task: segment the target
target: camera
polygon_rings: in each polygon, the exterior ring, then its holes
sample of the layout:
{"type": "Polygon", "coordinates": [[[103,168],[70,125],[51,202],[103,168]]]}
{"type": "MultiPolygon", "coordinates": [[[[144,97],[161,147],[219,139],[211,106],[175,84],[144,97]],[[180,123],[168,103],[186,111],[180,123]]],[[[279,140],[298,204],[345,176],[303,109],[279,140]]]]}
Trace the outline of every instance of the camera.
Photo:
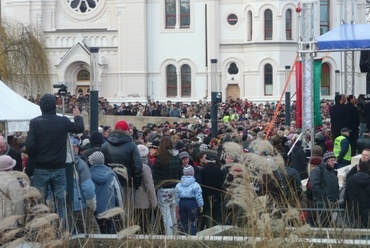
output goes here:
{"type": "Polygon", "coordinates": [[[59,89],[57,94],[59,95],[66,96],[67,92],[67,86],[64,84],[55,84],[54,83],[53,88],[55,88],[59,89]]]}

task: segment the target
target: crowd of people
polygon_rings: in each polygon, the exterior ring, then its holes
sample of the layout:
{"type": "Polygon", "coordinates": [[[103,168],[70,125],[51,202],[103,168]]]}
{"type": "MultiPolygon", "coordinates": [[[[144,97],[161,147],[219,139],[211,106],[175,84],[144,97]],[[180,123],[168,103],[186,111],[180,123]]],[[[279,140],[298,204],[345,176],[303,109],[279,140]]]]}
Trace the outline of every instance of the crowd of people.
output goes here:
{"type": "MultiPolygon", "coordinates": [[[[330,101],[322,100],[323,126],[317,128],[314,147],[307,149],[305,136],[300,136],[301,130],[296,127],[294,119],[288,126],[285,122],[284,105],[271,103],[257,104],[241,99],[234,100],[230,98],[219,106],[218,132],[216,137],[211,137],[210,114],[210,103],[201,101],[190,103],[166,103],[150,102],[145,105],[138,103],[110,107],[107,101],[100,97],[101,113],[123,115],[122,119],[113,127],[101,125],[97,131],[84,130],[84,124],[80,115],[88,108],[86,96],[68,96],[66,112],[73,111],[74,123],[65,117],[56,115],[61,103],[60,96],[46,94],[37,100],[43,115],[31,120],[29,134],[16,133],[5,138],[0,136],[0,169],[2,173],[12,170],[24,170],[31,178],[31,184],[40,190],[46,199],[51,191],[55,196],[57,210],[62,222],[66,220],[65,203],[66,178],[65,171],[67,133],[74,133],[70,141],[74,148],[74,158],[77,174],[74,186],[74,219],[76,223],[74,233],[116,233],[119,228],[116,223],[124,223],[132,215],[144,234],[152,232],[153,218],[161,216],[164,235],[183,233],[194,235],[199,231],[219,224],[237,224],[230,213],[235,209],[230,203],[234,186],[243,183],[240,177],[246,175],[243,171],[247,168],[256,179],[252,181],[255,196],[269,195],[275,204],[284,210],[289,205],[303,209],[302,222],[308,222],[312,225],[326,227],[333,224],[332,215],[328,214],[328,210],[343,208],[351,209],[351,221],[346,221],[346,226],[357,227],[368,226],[368,212],[370,208],[369,168],[370,162],[370,126],[362,125],[367,119],[367,103],[359,103],[354,96],[336,96],[334,106],[330,101]],[[136,127],[124,120],[124,115],[139,115],[142,109],[142,115],[179,117],[179,121],[171,123],[167,122],[136,127]],[[337,170],[350,164],[352,155],[361,154],[360,163],[352,168],[346,177],[344,190],[339,188],[337,170]],[[114,218],[105,218],[111,209],[123,209],[124,213],[114,218]],[[181,117],[197,118],[196,124],[191,124],[181,117]],[[267,132],[267,123],[274,121],[273,127],[267,132]],[[272,120],[275,111],[279,111],[278,119],[272,120]],[[307,185],[302,185],[303,179],[307,179],[307,185]],[[152,209],[159,209],[156,215],[152,209]],[[318,211],[306,210],[312,208],[318,211]]],[[[14,195],[8,199],[9,191],[0,195],[4,201],[22,201],[14,195]]],[[[22,213],[22,207],[6,212],[2,216],[22,213]]],[[[291,108],[293,118],[295,109],[293,104],[291,108]]]]}

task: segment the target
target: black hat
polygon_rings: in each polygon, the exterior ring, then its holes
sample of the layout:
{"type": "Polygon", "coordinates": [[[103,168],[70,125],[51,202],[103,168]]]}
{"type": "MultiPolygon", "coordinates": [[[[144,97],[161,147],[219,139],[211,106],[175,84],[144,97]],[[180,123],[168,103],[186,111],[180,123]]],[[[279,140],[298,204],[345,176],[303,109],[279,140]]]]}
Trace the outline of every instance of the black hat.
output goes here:
{"type": "Polygon", "coordinates": [[[148,144],[148,148],[153,148],[158,149],[159,148],[159,144],[160,144],[159,140],[153,140],[153,141],[149,146],[148,144]]]}
{"type": "Polygon", "coordinates": [[[103,134],[97,131],[93,131],[95,132],[92,132],[89,139],[90,141],[90,146],[97,146],[102,145],[105,141],[104,136],[102,135],[103,134]]]}
{"type": "Polygon", "coordinates": [[[351,130],[345,127],[341,129],[341,133],[347,132],[351,132],[351,130]]]}

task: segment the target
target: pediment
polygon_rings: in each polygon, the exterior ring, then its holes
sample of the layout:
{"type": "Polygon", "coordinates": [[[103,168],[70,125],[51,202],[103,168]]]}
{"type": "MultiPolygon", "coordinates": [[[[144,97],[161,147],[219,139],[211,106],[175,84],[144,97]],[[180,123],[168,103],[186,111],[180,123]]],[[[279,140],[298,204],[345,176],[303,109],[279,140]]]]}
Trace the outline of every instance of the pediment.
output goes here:
{"type": "Polygon", "coordinates": [[[90,59],[90,53],[89,49],[83,42],[79,41],[73,46],[61,57],[56,61],[55,65],[58,69],[59,68],[66,64],[70,64],[76,61],[84,61],[88,62],[90,59]]]}

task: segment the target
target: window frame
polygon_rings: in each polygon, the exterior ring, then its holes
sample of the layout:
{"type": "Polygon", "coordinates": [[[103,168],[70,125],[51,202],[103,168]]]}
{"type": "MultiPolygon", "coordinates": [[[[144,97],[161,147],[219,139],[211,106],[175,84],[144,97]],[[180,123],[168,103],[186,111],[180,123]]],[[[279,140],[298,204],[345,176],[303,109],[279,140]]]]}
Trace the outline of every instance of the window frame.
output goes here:
{"type": "Polygon", "coordinates": [[[264,96],[272,96],[273,94],[273,68],[271,64],[267,63],[264,66],[264,96]],[[269,91],[268,87],[272,88],[269,91]],[[271,93],[267,92],[270,91],[271,91],[271,93]]]}
{"type": "Polygon", "coordinates": [[[191,67],[187,64],[185,64],[181,66],[181,97],[191,97],[191,67]],[[184,91],[189,91],[189,94],[185,94],[184,91]]]}
{"type": "Polygon", "coordinates": [[[166,66],[166,93],[167,97],[176,97],[177,95],[177,86],[178,84],[177,79],[177,75],[176,66],[172,64],[170,64],[166,66]],[[173,95],[170,94],[171,90],[172,90],[175,89],[175,94],[173,95]]]}
{"type": "Polygon", "coordinates": [[[329,31],[330,29],[330,0],[321,0],[320,3],[320,35],[321,35],[329,31]]]}
{"type": "Polygon", "coordinates": [[[176,27],[177,19],[176,21],[177,5],[177,0],[166,0],[165,3],[165,25],[166,29],[173,29],[176,27]],[[173,25],[171,24],[170,26],[169,21],[170,23],[169,19],[174,19],[174,23],[173,25]],[[174,4],[174,9],[172,6],[170,10],[169,8],[169,5],[172,5],[170,4],[174,4]],[[176,12],[174,13],[169,13],[169,11],[173,11],[174,10],[176,12]]]}
{"type": "Polygon", "coordinates": [[[292,33],[292,13],[293,13],[291,9],[287,9],[285,13],[285,28],[286,40],[293,40],[292,33]]]}
{"type": "Polygon", "coordinates": [[[191,21],[190,16],[190,0],[180,0],[180,28],[190,28],[191,21]],[[189,13],[183,13],[183,5],[188,5],[188,7],[189,13]],[[182,20],[186,19],[187,18],[189,19],[189,23],[188,25],[184,25],[184,21],[182,20]]]}
{"type": "Polygon", "coordinates": [[[273,13],[271,9],[266,9],[264,12],[264,40],[272,40],[273,38],[273,13]],[[269,27],[270,26],[272,27],[269,27]]]}
{"type": "Polygon", "coordinates": [[[322,96],[326,96],[330,95],[331,85],[331,71],[330,64],[326,62],[323,62],[321,66],[321,79],[320,88],[320,92],[322,96]],[[324,90],[325,88],[327,93],[323,92],[323,88],[324,90]]]}

